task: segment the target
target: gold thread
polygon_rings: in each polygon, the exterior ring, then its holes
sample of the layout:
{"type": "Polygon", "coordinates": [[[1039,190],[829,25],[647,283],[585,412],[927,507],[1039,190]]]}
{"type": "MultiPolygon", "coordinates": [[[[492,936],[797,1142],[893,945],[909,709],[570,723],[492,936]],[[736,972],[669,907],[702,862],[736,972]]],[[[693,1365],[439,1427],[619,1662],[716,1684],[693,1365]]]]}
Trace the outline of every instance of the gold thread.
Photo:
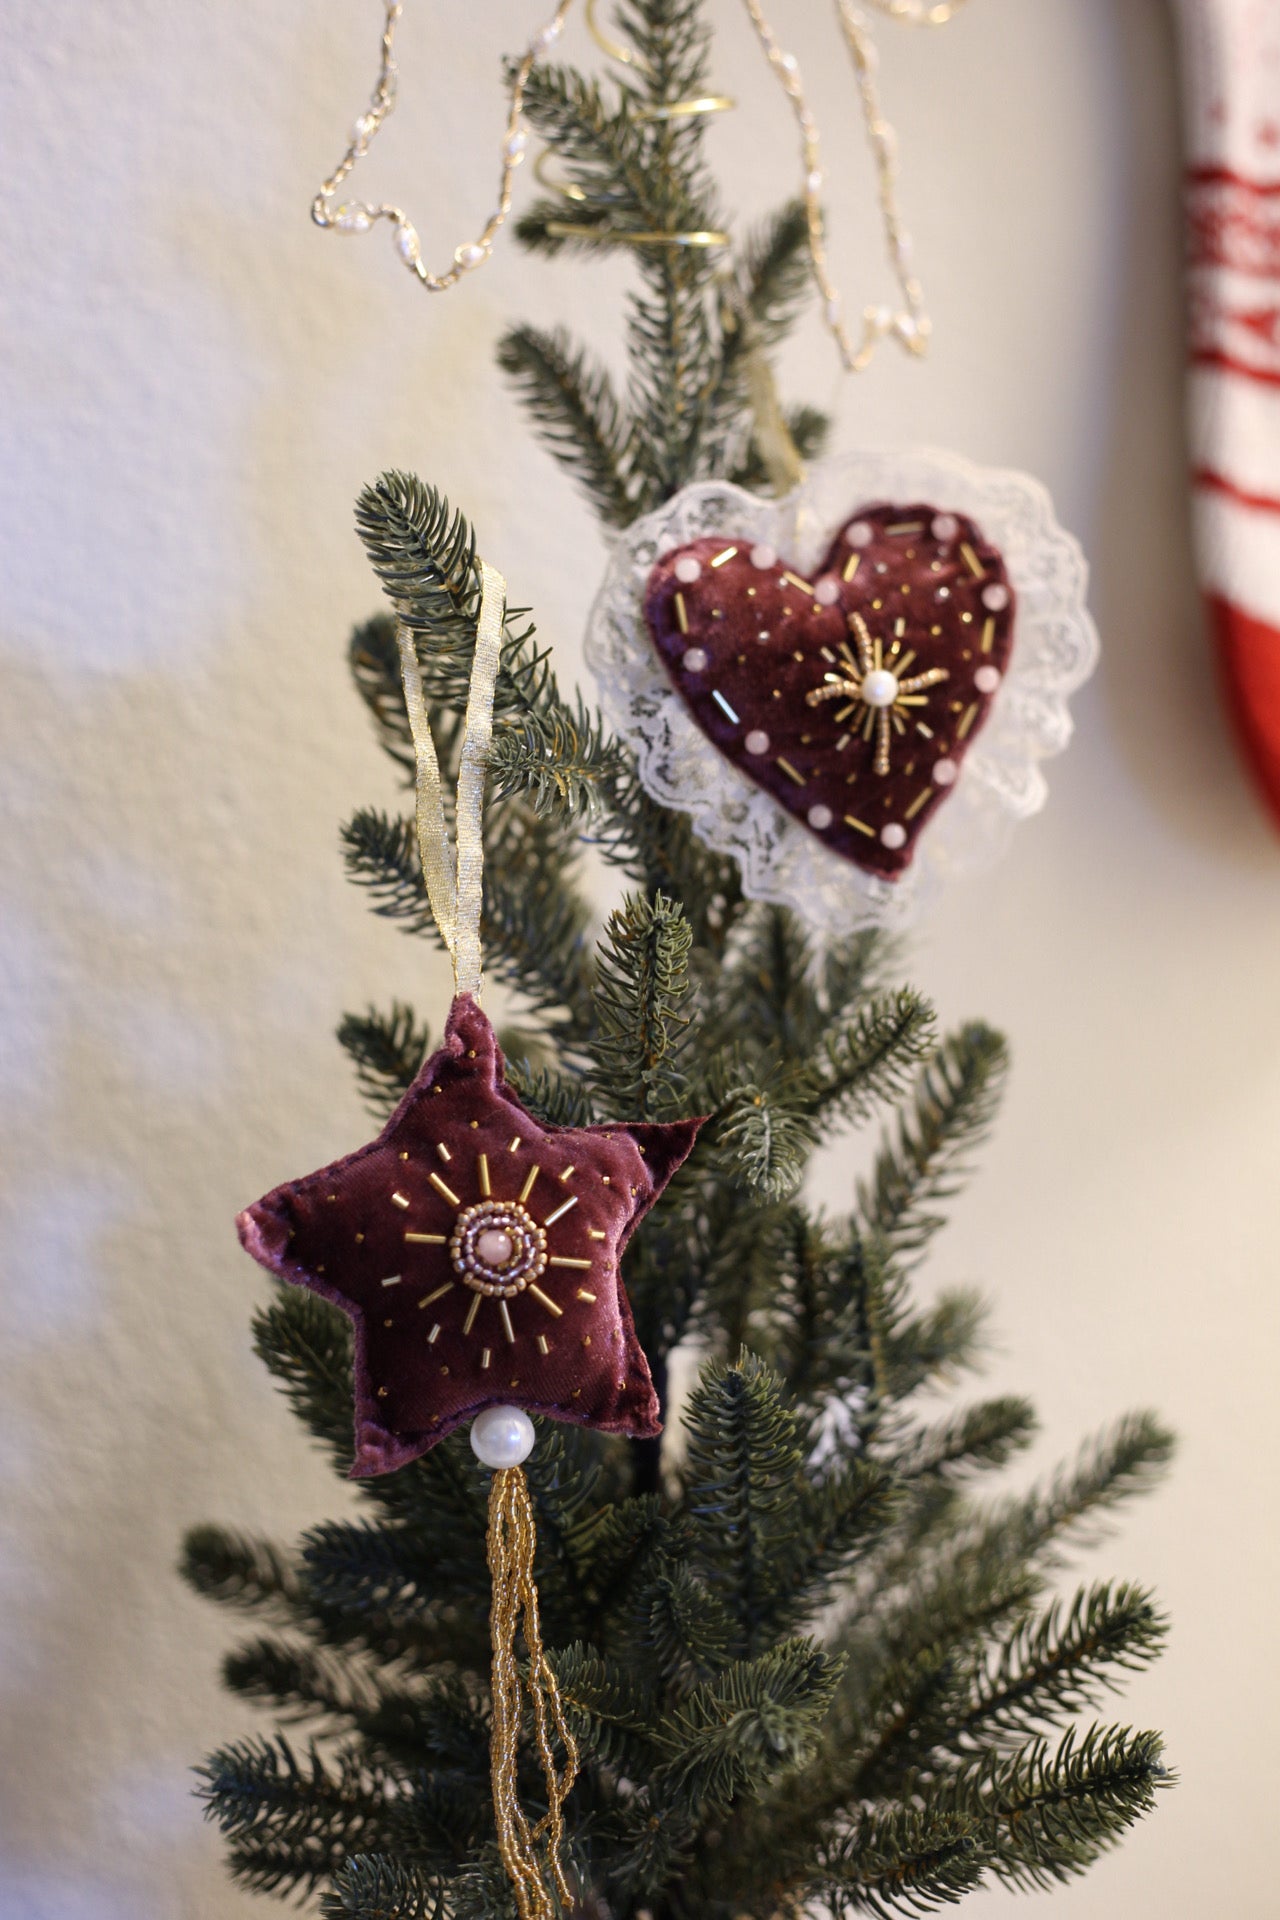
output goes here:
{"type": "Polygon", "coordinates": [[[562,1317],[563,1311],[556,1302],[552,1299],[535,1284],[530,1283],[526,1290],[541,1305],[556,1317],[562,1317]]]}
{"type": "Polygon", "coordinates": [[[542,1223],[544,1227],[548,1227],[556,1222],[574,1208],[578,1203],[578,1196],[570,1196],[549,1214],[542,1223]]]}
{"type": "Polygon", "coordinates": [[[541,1354],[545,1356],[550,1352],[549,1344],[545,1335],[540,1334],[536,1336],[536,1343],[541,1354]]]}
{"type": "Polygon", "coordinates": [[[437,1144],[437,1152],[442,1161],[447,1163],[451,1162],[453,1156],[446,1143],[441,1142],[437,1144]]]}
{"type": "Polygon", "coordinates": [[[534,1569],[537,1530],[524,1471],[517,1467],[495,1471],[490,1488],[487,1551],[492,1584],[491,1629],[491,1777],[499,1853],[513,1885],[520,1920],[554,1920],[558,1909],[547,1882],[548,1873],[563,1912],[575,1905],[562,1862],[565,1802],[578,1770],[578,1751],[543,1644],[534,1569]],[[519,1801],[519,1751],[524,1691],[532,1708],[534,1741],[546,1785],[547,1813],[536,1825],[531,1824],[519,1801]],[[522,1630],[527,1660],[523,1683],[515,1645],[522,1630]],[[564,1755],[563,1767],[557,1768],[553,1738],[564,1755]]]}
{"type": "Polygon", "coordinates": [[[988,654],[992,649],[994,641],[996,626],[996,619],[992,617],[986,621],[981,642],[981,651],[988,654]]]}
{"type": "Polygon", "coordinates": [[[447,1280],[443,1285],[439,1286],[418,1302],[419,1309],[429,1306],[448,1292],[452,1290],[455,1283],[447,1280]]]}
{"type": "Polygon", "coordinates": [[[407,1210],[411,1204],[409,1198],[399,1191],[394,1191],[391,1196],[391,1200],[392,1204],[403,1210],[407,1210]]]}
{"type": "Polygon", "coordinates": [[[686,606],[682,592],[677,591],[674,595],[673,600],[679,631],[684,635],[688,635],[689,629],[686,606]]]}
{"type": "Polygon", "coordinates": [[[520,1204],[524,1204],[527,1200],[541,1170],[539,1164],[534,1164],[527,1177],[518,1198],[520,1204]]]}
{"type": "Polygon", "coordinates": [[[562,1256],[553,1256],[548,1259],[547,1266],[569,1269],[584,1270],[589,1271],[594,1263],[590,1259],[562,1256]]]}
{"type": "Polygon", "coordinates": [[[462,1332],[465,1337],[470,1334],[484,1296],[478,1292],[474,1294],[462,1327],[462,1332]]]}
{"type": "Polygon", "coordinates": [[[417,1233],[407,1231],[404,1235],[404,1240],[407,1244],[444,1245],[448,1244],[448,1236],[441,1234],[417,1233]]]}
{"type": "Polygon", "coordinates": [[[846,815],[843,822],[868,837],[875,837],[875,832],[873,828],[855,817],[846,815]]]}
{"type": "Polygon", "coordinates": [[[933,791],[932,787],[926,787],[917,797],[906,810],[903,818],[908,821],[913,820],[931,798],[933,791]]]}
{"type": "Polygon", "coordinates": [[[709,564],[711,568],[716,569],[727,563],[731,559],[736,556],[739,550],[736,546],[731,546],[724,549],[710,560],[709,564]]]}
{"type": "Polygon", "coordinates": [[[459,1198],[437,1173],[433,1171],[429,1176],[430,1182],[449,1203],[455,1206],[460,1206],[461,1202],[459,1198]]]}
{"type": "Polygon", "coordinates": [[[509,1344],[515,1344],[515,1335],[506,1300],[499,1298],[498,1304],[505,1337],[509,1344]]]}
{"type": "Polygon", "coordinates": [[[977,578],[981,578],[985,572],[985,568],[971,545],[967,542],[962,542],[960,548],[961,553],[972,574],[977,578]]]}
{"type": "Polygon", "coordinates": [[[477,1156],[477,1173],[481,1196],[485,1198],[491,1197],[491,1185],[488,1158],[486,1153],[480,1152],[477,1156]]]}

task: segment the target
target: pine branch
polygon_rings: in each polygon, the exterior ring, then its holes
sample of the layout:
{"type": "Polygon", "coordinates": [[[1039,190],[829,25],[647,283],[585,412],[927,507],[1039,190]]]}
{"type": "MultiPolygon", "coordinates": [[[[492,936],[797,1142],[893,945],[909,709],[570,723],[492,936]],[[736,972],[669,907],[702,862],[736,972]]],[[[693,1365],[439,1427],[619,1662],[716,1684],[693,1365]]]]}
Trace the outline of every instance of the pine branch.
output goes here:
{"type": "Polygon", "coordinates": [[[909,1110],[901,1117],[895,1136],[883,1142],[871,1181],[860,1186],[859,1200],[864,1221],[898,1255],[917,1254],[942,1223],[936,1207],[952,1197],[994,1120],[1008,1067],[1008,1050],[1002,1036],[980,1023],[970,1023],[944,1041],[920,1080],[909,1110]]]}
{"type": "Polygon", "coordinates": [[[626,527],[634,516],[627,477],[633,427],[623,412],[607,373],[571,342],[563,328],[548,333],[527,325],[510,329],[499,344],[498,361],[502,370],[514,379],[538,433],[558,462],[577,480],[606,526],[626,527]]]}
{"type": "Polygon", "coordinates": [[[377,1119],[385,1121],[410,1087],[430,1048],[430,1029],[419,1023],[413,1009],[396,1001],[386,1013],[371,1008],[363,1015],[345,1014],[337,1030],[338,1041],[355,1064],[359,1091],[377,1119]]]}
{"type": "Polygon", "coordinates": [[[1077,1548],[1095,1545],[1105,1536],[1105,1522],[1117,1506],[1152,1489],[1162,1478],[1172,1458],[1175,1444],[1172,1434],[1150,1412],[1129,1415],[1084,1448],[1074,1469],[1061,1472],[1046,1488],[1036,1490],[995,1519],[995,1532],[1004,1534],[1025,1555],[1043,1555],[1067,1539],[1077,1548]]]}
{"type": "Polygon", "coordinates": [[[334,1307],[310,1291],[285,1285],[254,1318],[252,1331],[256,1353],[284,1391],[298,1419],[328,1451],[335,1465],[345,1473],[352,1459],[352,1342],[349,1320],[334,1307]]]}
{"type": "MultiPolygon", "coordinates": [[[[591,955],[585,936],[590,908],[574,886],[574,851],[556,826],[512,805],[492,812],[487,842],[481,934],[489,974],[523,995],[563,1043],[586,1038],[593,1028],[591,955]]],[[[375,912],[400,924],[407,933],[430,936],[443,948],[429,905],[412,818],[393,819],[374,809],[360,809],[343,828],[342,841],[347,875],[371,894],[375,912]]]]}
{"type": "Polygon", "coordinates": [[[963,1814],[906,1808],[894,1808],[862,1815],[846,1836],[821,1850],[817,1867],[807,1878],[805,1894],[821,1903],[838,1920],[868,1914],[883,1920],[892,1915],[928,1913],[954,1903],[981,1883],[990,1857],[979,1824],[963,1814]]]}
{"type": "Polygon", "coordinates": [[[591,1045],[593,1065],[590,1081],[597,1103],[614,1116],[658,1121],[678,1116],[684,1109],[687,1082],[679,1064],[692,1025],[686,1011],[690,990],[688,966],[693,933],[680,907],[660,893],[652,900],[632,895],[610,916],[598,952],[595,989],[596,1028],[591,1045]]]}
{"type": "Polygon", "coordinates": [[[787,1561],[795,1530],[795,1499],[801,1485],[797,1422],[783,1401],[781,1381],[752,1354],[744,1352],[734,1365],[705,1367],[686,1411],[687,1450],[684,1472],[684,1505],[690,1521],[693,1563],[736,1621],[739,1654],[750,1659],[762,1649],[772,1616],[789,1584],[790,1572],[787,1561]]]}
{"type": "Polygon", "coordinates": [[[853,1020],[837,1024],[823,1039],[815,1057],[797,1064],[790,1077],[788,1096],[811,1121],[848,1122],[864,1118],[876,1104],[899,1095],[907,1075],[933,1044],[933,1011],[927,1002],[911,989],[875,996],[853,1020]]]}
{"type": "Polygon", "coordinates": [[[1076,1876],[1117,1843],[1136,1819],[1153,1808],[1157,1793],[1174,1782],[1162,1759],[1162,1742],[1157,1734],[1094,1726],[1082,1734],[1070,1728],[1055,1749],[1038,1739],[1010,1757],[988,1756],[951,1777],[939,1798],[942,1806],[977,1820],[992,1853],[993,1876],[1018,1889],[1044,1888],[1076,1876]]]}
{"type": "Polygon", "coordinates": [[[655,1729],[655,1743],[663,1758],[648,1777],[651,1801],[662,1810],[695,1817],[726,1810],[739,1793],[756,1793],[781,1771],[802,1764],[813,1748],[840,1674],[841,1664],[808,1640],[785,1641],[755,1659],[738,1662],[691,1691],[678,1708],[655,1729]]]}
{"type": "Polygon", "coordinates": [[[391,1855],[370,1853],[353,1855],[336,1874],[331,1891],[322,1898],[320,1910],[325,1920],[444,1920],[449,1906],[446,1888],[391,1855]]]}
{"type": "Polygon", "coordinates": [[[1036,1433],[1038,1424],[1032,1405],[1022,1397],[1004,1396],[972,1407],[931,1427],[919,1429],[891,1453],[895,1469],[906,1478],[956,1474],[1002,1466],[1019,1451],[1029,1445],[1036,1433]]]}
{"type": "Polygon", "coordinates": [[[293,1563],[273,1543],[212,1524],[191,1528],[185,1536],[179,1570],[182,1578],[199,1595],[246,1611],[260,1613],[282,1624],[292,1621],[304,1602],[303,1590],[293,1563]]]}
{"type": "Polygon", "coordinates": [[[255,1891],[311,1890],[339,1869],[349,1853],[370,1847],[397,1851],[397,1825],[386,1797],[387,1777],[366,1765],[356,1750],[348,1748],[329,1761],[313,1747],[304,1758],[279,1734],[274,1741],[244,1740],[220,1749],[198,1771],[206,1814],[229,1839],[232,1871],[241,1882],[255,1891]]]}
{"type": "Polygon", "coordinates": [[[1105,1689],[1118,1689],[1124,1674],[1141,1671],[1159,1655],[1167,1636],[1167,1622],[1147,1591],[1125,1583],[1108,1583],[1080,1590],[1068,1606],[1056,1601],[1036,1620],[1024,1623],[998,1650],[976,1678],[971,1701],[945,1728],[945,1744],[953,1753],[969,1743],[989,1743],[995,1738],[1039,1733],[1044,1726],[1094,1706],[1105,1689]]]}

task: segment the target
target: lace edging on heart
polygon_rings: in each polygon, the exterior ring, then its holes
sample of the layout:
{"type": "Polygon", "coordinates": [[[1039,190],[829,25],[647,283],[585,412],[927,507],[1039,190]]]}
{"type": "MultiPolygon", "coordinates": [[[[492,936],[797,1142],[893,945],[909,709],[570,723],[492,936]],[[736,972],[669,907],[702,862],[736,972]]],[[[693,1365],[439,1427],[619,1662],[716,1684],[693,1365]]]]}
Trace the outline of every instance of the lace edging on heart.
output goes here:
{"type": "Polygon", "coordinates": [[[736,859],[747,897],[791,907],[812,928],[833,937],[869,923],[901,926],[916,918],[951,876],[983,869],[1002,854],[1014,824],[1041,809],[1048,793],[1040,761],[1066,747],[1072,731],[1067,699],[1091,673],[1098,656],[1098,634],[1084,604],[1088,569],[1078,543],[1058,526],[1044,486],[1019,472],[981,469],[948,452],[915,449],[898,452],[859,452],[815,465],[802,487],[782,501],[762,499],[726,482],[694,484],[619,535],[588,623],[585,649],[606,718],[636,754],[640,778],[653,799],[687,813],[703,843],[736,859]],[[834,854],[710,745],[674,690],[645,626],[642,603],[652,566],[665,554],[709,534],[767,544],[803,573],[817,565],[834,534],[864,505],[880,499],[928,500],[940,510],[968,514],[1000,549],[1019,602],[1011,667],[980,738],[975,741],[949,803],[923,837],[913,866],[896,882],[862,872],[834,854]]]}

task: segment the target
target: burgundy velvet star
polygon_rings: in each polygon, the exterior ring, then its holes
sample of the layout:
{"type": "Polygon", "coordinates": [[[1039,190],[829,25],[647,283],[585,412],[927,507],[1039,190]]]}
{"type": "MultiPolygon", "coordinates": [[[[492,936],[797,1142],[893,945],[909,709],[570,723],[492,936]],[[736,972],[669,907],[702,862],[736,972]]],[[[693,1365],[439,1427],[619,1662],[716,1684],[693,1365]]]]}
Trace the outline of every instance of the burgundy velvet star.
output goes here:
{"type": "Polygon", "coordinates": [[[332,1301],[352,1318],[355,1337],[355,1478],[390,1471],[415,1458],[488,1405],[503,1404],[634,1437],[650,1437],[661,1429],[657,1399],[620,1277],[619,1262],[631,1233],[689,1153],[702,1121],[581,1128],[544,1127],[526,1111],[504,1079],[502,1057],[490,1022],[468,994],[453,1002],[442,1047],[428,1059],[378,1139],[306,1178],[281,1185],[240,1215],[237,1224],[245,1249],[267,1269],[332,1301]]]}

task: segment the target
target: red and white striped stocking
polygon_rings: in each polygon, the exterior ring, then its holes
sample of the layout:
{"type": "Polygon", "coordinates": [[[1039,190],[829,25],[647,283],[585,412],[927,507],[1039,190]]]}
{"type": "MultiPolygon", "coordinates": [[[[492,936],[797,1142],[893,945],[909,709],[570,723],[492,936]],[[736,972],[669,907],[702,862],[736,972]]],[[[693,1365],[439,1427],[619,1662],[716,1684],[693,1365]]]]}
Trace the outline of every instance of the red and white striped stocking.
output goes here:
{"type": "Polygon", "coordinates": [[[1246,756],[1274,813],[1280,820],[1280,0],[1178,0],[1186,100],[1191,435],[1200,572],[1231,709],[1246,756]]]}

